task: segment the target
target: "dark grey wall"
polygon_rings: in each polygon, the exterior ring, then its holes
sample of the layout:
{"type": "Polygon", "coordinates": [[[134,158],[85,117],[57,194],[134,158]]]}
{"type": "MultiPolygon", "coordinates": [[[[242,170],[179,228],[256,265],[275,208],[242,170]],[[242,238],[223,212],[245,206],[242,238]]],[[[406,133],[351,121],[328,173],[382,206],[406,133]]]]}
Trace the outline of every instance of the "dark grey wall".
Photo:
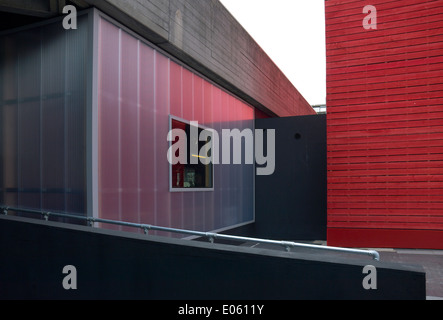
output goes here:
{"type": "Polygon", "coordinates": [[[0,217],[0,299],[119,299],[240,300],[345,299],[425,299],[425,273],[417,267],[384,263],[371,260],[346,260],[339,258],[271,250],[238,247],[163,238],[95,229],[52,222],[7,216],[0,217]],[[364,265],[373,264],[377,269],[377,290],[365,290],[361,284],[365,276],[362,272],[364,265]],[[77,290],[65,290],[61,284],[67,275],[62,273],[65,265],[74,265],[77,271],[77,290]]]}
{"type": "Polygon", "coordinates": [[[258,234],[263,237],[276,237],[280,239],[305,240],[326,240],[327,216],[327,176],[326,121],[326,115],[265,119],[257,119],[256,128],[276,130],[276,169],[273,175],[256,177],[256,229],[258,234]]]}
{"type": "Polygon", "coordinates": [[[265,176],[256,176],[255,219],[254,224],[229,231],[226,233],[279,240],[326,240],[327,222],[327,182],[326,115],[307,116],[263,119],[256,119],[256,129],[274,129],[276,136],[275,156],[276,160],[275,172],[271,175],[265,176]]]}

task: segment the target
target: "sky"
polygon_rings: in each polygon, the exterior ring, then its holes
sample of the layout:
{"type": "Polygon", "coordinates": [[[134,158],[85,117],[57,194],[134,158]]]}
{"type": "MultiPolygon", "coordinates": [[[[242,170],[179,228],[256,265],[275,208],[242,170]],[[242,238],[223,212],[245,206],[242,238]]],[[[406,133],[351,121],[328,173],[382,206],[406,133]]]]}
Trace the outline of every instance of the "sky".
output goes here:
{"type": "Polygon", "coordinates": [[[262,48],[311,105],[326,104],[326,64],[324,0],[220,0],[223,4],[262,48]]]}

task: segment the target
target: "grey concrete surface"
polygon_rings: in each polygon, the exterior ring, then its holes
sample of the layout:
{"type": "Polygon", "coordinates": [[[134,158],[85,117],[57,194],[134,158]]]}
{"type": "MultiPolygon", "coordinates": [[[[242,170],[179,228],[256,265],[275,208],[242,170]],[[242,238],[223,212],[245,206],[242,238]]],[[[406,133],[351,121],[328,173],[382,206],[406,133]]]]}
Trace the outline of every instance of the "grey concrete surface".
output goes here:
{"type": "Polygon", "coordinates": [[[218,0],[84,0],[140,34],[166,51],[256,107],[260,109],[268,108],[273,115],[286,116],[305,114],[315,114],[308,103],[282,72],[247,32],[218,0]]]}

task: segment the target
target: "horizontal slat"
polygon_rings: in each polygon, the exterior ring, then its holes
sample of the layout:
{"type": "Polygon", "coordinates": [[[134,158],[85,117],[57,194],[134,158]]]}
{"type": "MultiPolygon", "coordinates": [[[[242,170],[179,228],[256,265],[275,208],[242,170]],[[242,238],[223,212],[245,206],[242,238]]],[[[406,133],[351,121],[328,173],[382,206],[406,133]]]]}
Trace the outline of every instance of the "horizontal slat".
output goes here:
{"type": "Polygon", "coordinates": [[[432,86],[441,85],[443,84],[443,79],[442,75],[438,75],[434,77],[420,78],[412,78],[400,77],[396,80],[391,80],[383,82],[373,83],[354,83],[348,86],[328,87],[328,94],[332,95],[343,94],[343,93],[348,95],[353,94],[364,97],[373,92],[377,92],[381,90],[387,90],[395,92],[401,90],[400,92],[407,90],[413,90],[419,92],[427,92],[432,90],[432,86]]]}
{"type": "MultiPolygon", "coordinates": [[[[417,163],[413,162],[409,162],[407,156],[403,156],[403,161],[394,162],[390,162],[360,163],[352,163],[353,158],[349,157],[348,163],[334,164],[334,155],[338,155],[335,153],[328,153],[328,171],[333,171],[329,173],[334,175],[334,171],[350,171],[350,174],[354,174],[351,172],[358,170],[368,172],[368,170],[386,170],[381,174],[386,175],[386,171],[393,170],[399,170],[400,174],[414,174],[414,172],[420,172],[420,174],[439,174],[437,169],[441,169],[433,162],[423,162],[430,164],[427,166],[420,167],[417,163]]],[[[438,160],[443,160],[442,154],[437,152],[436,155],[438,160]]],[[[427,155],[427,152],[422,154],[427,155]]],[[[379,156],[381,154],[375,153],[379,156]]],[[[439,163],[442,161],[436,161],[439,163]]],[[[374,175],[373,173],[370,175],[374,175]]]]}
{"type": "Polygon", "coordinates": [[[399,158],[386,156],[370,157],[366,157],[366,160],[352,162],[351,160],[358,160],[354,158],[348,158],[348,162],[341,162],[340,159],[330,158],[330,161],[327,166],[330,176],[346,174],[340,171],[348,171],[350,176],[354,172],[364,171],[364,175],[387,175],[406,174],[412,174],[415,172],[427,173],[432,172],[432,170],[443,168],[442,164],[443,162],[443,156],[436,155],[440,158],[439,159],[423,161],[421,157],[411,155],[411,156],[399,158]],[[392,159],[398,160],[394,162],[392,159]]]}
{"type": "Polygon", "coordinates": [[[405,128],[400,128],[392,129],[388,128],[375,130],[364,130],[346,131],[342,132],[338,131],[332,134],[328,134],[328,137],[333,137],[338,139],[348,137],[371,137],[384,136],[388,137],[392,135],[403,135],[414,134],[439,133],[443,132],[443,126],[435,126],[431,127],[405,128]]]}
{"type": "MultiPolygon", "coordinates": [[[[347,204],[352,203],[380,202],[387,203],[398,203],[402,202],[409,203],[440,203],[442,196],[442,189],[429,189],[425,190],[421,189],[394,189],[369,189],[363,190],[349,189],[345,190],[339,189],[338,190],[332,189],[328,189],[328,202],[341,203],[343,208],[348,208],[347,204]]],[[[429,210],[428,206],[420,206],[419,210],[429,210]]],[[[362,209],[367,208],[363,205],[362,209]]],[[[394,204],[393,208],[396,208],[394,204]]]]}
{"type": "Polygon", "coordinates": [[[443,147],[443,140],[424,140],[414,141],[408,140],[400,142],[401,141],[389,141],[387,138],[385,142],[373,142],[368,139],[367,143],[353,144],[352,145],[346,144],[328,144],[328,152],[352,151],[363,150],[374,150],[395,149],[416,148],[425,147],[429,148],[434,147],[443,147]]]}
{"type": "Polygon", "coordinates": [[[427,57],[424,62],[422,61],[414,61],[415,65],[411,64],[406,66],[388,68],[392,63],[385,63],[385,65],[379,68],[361,68],[355,72],[347,68],[344,70],[337,69],[333,72],[328,72],[327,76],[328,82],[328,86],[337,81],[347,81],[349,85],[367,83],[371,83],[371,81],[380,82],[380,78],[392,76],[402,76],[406,79],[412,78],[416,74],[421,77],[421,73],[425,73],[435,71],[441,71],[442,69],[443,61],[438,61],[438,57],[433,57],[434,61],[430,61],[427,57]],[[389,68],[389,72],[385,71],[389,68]]]}
{"type": "Polygon", "coordinates": [[[388,137],[384,136],[359,137],[337,138],[330,137],[327,142],[328,148],[334,148],[334,146],[348,146],[349,150],[355,147],[354,145],[365,145],[390,142],[391,143],[414,142],[420,142],[424,144],[428,145],[428,143],[440,143],[440,145],[443,145],[443,133],[437,133],[431,134],[424,133],[420,134],[414,134],[391,136],[388,137]],[[434,141],[437,140],[437,142],[434,141]]]}
{"type": "Polygon", "coordinates": [[[427,71],[420,67],[416,67],[415,70],[408,69],[408,71],[413,71],[413,74],[408,73],[398,74],[391,74],[393,73],[378,75],[380,76],[362,77],[356,78],[351,81],[348,79],[335,79],[337,80],[328,79],[331,81],[327,83],[327,89],[330,90],[334,88],[340,88],[347,89],[347,91],[359,91],[357,90],[353,90],[354,87],[371,85],[374,84],[384,84],[387,88],[387,86],[394,85],[394,87],[399,87],[401,83],[403,85],[408,85],[409,82],[432,79],[438,83],[438,79],[442,79],[440,78],[443,77],[443,71],[441,67],[437,70],[433,70],[427,71]]]}
{"type": "MultiPolygon", "coordinates": [[[[367,109],[363,107],[362,108],[342,109],[340,113],[337,106],[332,110],[335,112],[329,112],[327,117],[329,121],[333,123],[332,125],[338,120],[343,119],[364,118],[369,120],[367,121],[372,121],[372,118],[398,116],[398,115],[403,116],[410,117],[414,116],[426,117],[426,113],[438,113],[443,112],[443,105],[430,105],[432,104],[424,105],[414,105],[417,103],[413,101],[407,101],[400,107],[391,107],[380,109],[376,108],[379,106],[372,106],[367,109]],[[409,107],[409,105],[413,105],[413,106],[414,107],[409,107]]],[[[423,104],[429,103],[427,101],[422,101],[423,104]]]]}
{"type": "Polygon", "coordinates": [[[393,143],[389,141],[376,143],[362,144],[356,144],[351,146],[347,145],[329,145],[328,150],[328,157],[333,157],[338,155],[339,153],[343,155],[349,156],[353,154],[362,151],[372,151],[366,155],[383,154],[386,152],[391,155],[394,154],[419,154],[440,153],[443,149],[443,141],[437,140],[431,140],[426,143],[422,141],[399,142],[393,143]]]}
{"type": "Polygon", "coordinates": [[[380,222],[387,223],[385,222],[394,223],[434,223],[443,224],[443,217],[436,217],[414,216],[400,216],[378,215],[367,216],[359,215],[333,215],[327,218],[329,222],[340,222],[338,221],[347,222],[367,222],[369,223],[380,222]]]}
{"type": "MultiPolygon", "coordinates": [[[[414,36],[417,38],[409,38],[402,34],[394,36],[390,36],[389,43],[377,42],[376,40],[380,41],[379,37],[370,41],[367,38],[363,40],[355,40],[354,43],[346,43],[346,46],[338,42],[327,42],[327,61],[328,63],[345,61],[344,57],[349,58],[349,66],[363,64],[361,63],[371,64],[376,63],[370,59],[385,56],[385,61],[395,61],[400,59],[394,55],[400,55],[402,49],[404,54],[419,53],[420,46],[423,50],[437,50],[441,41],[442,36],[438,31],[441,27],[438,28],[430,30],[426,29],[422,31],[415,31],[414,36]],[[354,61],[360,59],[363,61],[354,61]]],[[[426,57],[423,51],[417,58],[426,57]]],[[[335,67],[348,66],[345,64],[334,66],[335,67]]]]}
{"type": "MultiPolygon", "coordinates": [[[[350,0],[325,0],[325,8],[327,12],[342,12],[343,10],[355,8],[362,8],[362,1],[350,0]]],[[[391,4],[393,6],[402,7],[408,5],[412,5],[417,4],[416,0],[405,0],[400,2],[397,0],[375,0],[371,1],[371,3],[378,6],[383,4],[387,5],[391,4]]],[[[440,0],[428,0],[429,3],[433,2],[437,2],[440,0]]],[[[363,5],[366,5],[365,2],[363,5]]]]}
{"type": "Polygon", "coordinates": [[[372,90],[369,88],[366,90],[360,87],[360,91],[342,92],[335,92],[336,89],[328,91],[328,96],[330,100],[347,99],[359,99],[368,97],[368,96],[376,98],[379,97],[384,97],[387,95],[391,95],[395,96],[400,95],[406,95],[411,96],[415,94],[435,92],[436,97],[443,97],[443,83],[438,79],[423,85],[396,87],[398,88],[390,88],[386,86],[380,86],[379,88],[372,90]]]}
{"type": "MultiPolygon", "coordinates": [[[[372,0],[371,4],[377,7],[385,9],[393,9],[399,12],[401,10],[406,11],[410,11],[415,12],[421,9],[425,9],[434,4],[438,5],[440,0],[430,0],[424,1],[417,3],[417,0],[403,0],[400,2],[397,0],[372,0]]],[[[353,13],[356,8],[362,11],[363,7],[369,3],[362,3],[361,1],[351,0],[325,0],[325,10],[327,14],[337,13],[337,16],[345,16],[353,13]]]]}
{"type": "MultiPolygon", "coordinates": [[[[382,115],[386,112],[400,112],[403,114],[408,113],[408,107],[423,113],[425,109],[420,109],[420,107],[431,107],[435,111],[440,111],[443,107],[443,99],[439,97],[436,98],[430,98],[425,100],[421,99],[407,100],[398,101],[387,103],[361,103],[358,105],[348,105],[346,104],[328,105],[329,107],[327,116],[329,120],[334,119],[331,117],[341,118],[345,117],[349,114],[350,117],[360,113],[361,112],[370,112],[370,114],[377,114],[382,115]]],[[[363,115],[368,116],[369,114],[363,115]]]]}
{"type": "Polygon", "coordinates": [[[359,228],[366,229],[370,228],[383,229],[383,228],[388,229],[412,229],[433,230],[443,230],[443,224],[425,223],[421,224],[417,223],[386,223],[374,222],[370,223],[366,222],[328,222],[328,228],[353,228],[357,229],[359,228]]]}
{"type": "MultiPolygon", "coordinates": [[[[432,32],[426,28],[422,31],[415,31],[414,35],[417,38],[409,38],[402,34],[394,36],[390,36],[389,43],[377,42],[379,38],[369,41],[366,37],[362,40],[353,40],[357,43],[347,43],[346,46],[337,42],[327,42],[327,60],[328,64],[341,62],[346,60],[345,57],[349,59],[349,65],[359,65],[362,63],[371,64],[375,63],[370,58],[377,58],[385,56],[385,61],[395,61],[400,59],[396,55],[401,56],[402,53],[406,54],[419,53],[421,47],[422,51],[433,50],[438,50],[442,35],[436,31],[441,29],[441,25],[432,32]],[[356,61],[360,59],[363,61],[356,61]]],[[[426,57],[423,51],[421,55],[417,54],[417,58],[426,57]]]]}
{"type": "Polygon", "coordinates": [[[341,98],[336,96],[333,98],[328,95],[327,101],[327,105],[332,107],[336,104],[341,105],[345,104],[352,107],[354,105],[361,105],[363,100],[364,101],[369,104],[373,104],[377,103],[379,104],[386,103],[384,104],[409,100],[432,99],[436,98],[441,99],[443,98],[443,91],[439,90],[424,92],[414,92],[410,93],[406,92],[394,94],[390,94],[389,92],[385,92],[384,95],[379,91],[376,96],[370,96],[364,97],[358,96],[350,98],[341,98]]]}
{"type": "Polygon", "coordinates": [[[393,104],[397,102],[408,101],[421,100],[429,98],[430,99],[438,99],[443,101],[443,92],[442,88],[443,84],[437,84],[432,86],[412,87],[410,91],[406,89],[392,89],[369,91],[367,95],[360,94],[362,92],[354,93],[328,94],[327,102],[329,106],[333,107],[335,105],[341,106],[345,105],[351,108],[358,105],[362,106],[364,103],[371,104],[393,104]],[[427,87],[431,90],[426,90],[427,87]]]}
{"type": "Polygon", "coordinates": [[[378,36],[384,32],[397,33],[405,33],[406,30],[411,30],[406,28],[415,28],[418,30],[431,28],[437,26],[441,23],[441,18],[443,11],[422,11],[420,17],[411,17],[410,13],[397,14],[393,16],[389,20],[383,19],[377,21],[378,32],[366,31],[362,29],[362,19],[359,21],[356,20],[352,22],[352,25],[348,24],[346,28],[341,25],[328,24],[326,35],[326,38],[331,42],[344,37],[350,40],[362,39],[365,38],[378,36]]]}
{"type": "Polygon", "coordinates": [[[367,65],[363,65],[335,68],[334,69],[334,64],[327,64],[327,70],[328,76],[338,74],[343,74],[344,78],[349,73],[359,73],[359,77],[368,77],[368,75],[362,72],[373,72],[377,70],[384,70],[395,71],[399,69],[420,66],[426,66],[434,64],[443,64],[443,56],[436,56],[427,58],[398,61],[391,62],[387,61],[383,63],[367,65]]]}
{"type": "MultiPolygon", "coordinates": [[[[420,189],[368,189],[369,194],[365,194],[360,190],[348,189],[350,190],[342,190],[328,189],[328,203],[336,203],[338,208],[346,208],[357,207],[354,205],[363,205],[360,209],[365,209],[370,210],[371,208],[366,206],[369,203],[382,203],[386,204],[386,209],[403,209],[407,208],[396,207],[395,204],[401,203],[403,204],[408,203],[412,204],[423,203],[421,204],[432,203],[442,203],[441,198],[441,189],[428,189],[432,191],[432,195],[424,194],[424,191],[420,189]],[[349,191],[353,194],[348,194],[349,191]]],[[[424,206],[419,206],[416,208],[423,210],[430,210],[431,208],[424,206]]],[[[381,205],[376,208],[383,208],[381,205]]]]}
{"type": "Polygon", "coordinates": [[[327,126],[328,133],[337,132],[363,130],[376,130],[383,129],[387,127],[391,129],[402,128],[407,128],[411,129],[411,133],[413,133],[414,128],[443,126],[443,119],[439,118],[432,118],[430,119],[409,120],[405,119],[404,121],[399,120],[382,122],[372,122],[368,123],[356,122],[350,119],[348,124],[341,124],[342,120],[336,120],[336,124],[333,122],[328,124],[328,128],[327,126]]]}
{"type": "MultiPolygon", "coordinates": [[[[417,18],[429,12],[441,12],[443,5],[442,1],[423,1],[419,2],[412,0],[402,0],[401,2],[397,1],[397,3],[393,2],[377,3],[377,1],[372,1],[371,5],[375,6],[377,10],[377,17],[381,24],[383,20],[388,21],[395,20],[397,15],[407,14],[411,18],[409,19],[417,18]]],[[[336,13],[328,11],[328,6],[325,11],[325,15],[327,19],[327,28],[341,28],[345,25],[354,25],[358,24],[361,26],[361,22],[366,15],[362,12],[364,7],[368,3],[361,3],[359,7],[352,7],[348,9],[344,6],[344,10],[336,11],[336,13]]]]}
{"type": "MultiPolygon", "coordinates": [[[[379,170],[381,175],[382,173],[388,174],[392,170],[417,170],[420,168],[442,168],[441,164],[443,160],[443,155],[437,154],[427,154],[423,155],[409,155],[406,157],[403,155],[398,156],[398,155],[391,156],[381,155],[370,157],[365,156],[361,157],[347,158],[328,158],[328,162],[327,167],[330,175],[333,174],[342,175],[342,171],[360,171],[365,170],[365,175],[370,175],[375,170],[379,170]]],[[[375,171],[374,174],[378,174],[375,171]]]]}
{"type": "Polygon", "coordinates": [[[332,70],[338,68],[365,65],[371,66],[378,63],[401,61],[401,60],[422,59],[437,56],[441,48],[441,33],[434,36],[426,38],[418,38],[416,42],[407,39],[396,42],[390,42],[389,45],[383,43],[367,44],[366,46],[346,47],[340,47],[339,44],[332,44],[328,47],[327,68],[332,70]]]}
{"type": "Polygon", "coordinates": [[[382,215],[405,216],[411,215],[420,216],[442,216],[442,211],[435,209],[408,209],[379,209],[375,210],[366,208],[360,209],[345,209],[347,208],[333,209],[332,208],[328,210],[328,215],[350,215],[354,214],[359,215],[382,215]]]}
{"type": "MultiPolygon", "coordinates": [[[[441,182],[443,172],[441,168],[427,168],[401,169],[384,169],[376,170],[372,169],[352,170],[341,171],[337,170],[333,171],[329,171],[328,178],[328,183],[345,182],[373,181],[374,177],[380,177],[379,180],[386,181],[386,180],[407,181],[401,179],[406,179],[417,180],[426,178],[420,178],[417,176],[423,176],[428,177],[425,181],[432,180],[431,177],[441,182]]],[[[401,163],[406,165],[407,163],[401,163]]]]}
{"type": "MultiPolygon", "coordinates": [[[[434,174],[430,169],[431,173],[425,174],[420,174],[384,175],[375,175],[367,176],[362,173],[360,175],[352,176],[328,177],[328,185],[337,184],[382,184],[380,185],[386,184],[387,189],[391,183],[405,182],[405,188],[409,188],[410,183],[417,182],[443,182],[443,173],[441,168],[439,172],[438,168],[433,168],[434,174]]],[[[441,186],[443,191],[443,183],[441,186]]],[[[443,201],[443,197],[441,200],[443,201]]]]}
{"type": "Polygon", "coordinates": [[[426,182],[419,181],[397,182],[398,181],[391,182],[388,181],[384,182],[375,182],[367,183],[363,182],[359,183],[348,183],[350,182],[343,183],[328,183],[328,189],[333,190],[360,190],[383,189],[419,189],[423,188],[430,189],[443,189],[443,181],[424,181],[426,182]]]}
{"type": "Polygon", "coordinates": [[[443,203],[439,202],[390,202],[392,203],[386,202],[353,202],[349,201],[345,202],[338,202],[328,201],[328,209],[331,208],[340,209],[338,208],[357,209],[417,209],[422,209],[426,206],[426,209],[436,209],[440,210],[443,209],[443,203]]]}
{"type": "MultiPolygon", "coordinates": [[[[373,125],[380,124],[386,127],[386,125],[393,125],[393,127],[397,127],[397,122],[407,122],[402,126],[420,127],[424,125],[413,125],[418,122],[434,121],[443,120],[443,106],[440,106],[438,112],[429,112],[428,108],[423,109],[419,112],[410,114],[403,112],[403,114],[381,115],[373,116],[369,111],[366,116],[356,117],[335,118],[332,122],[330,117],[329,119],[330,121],[328,128],[332,131],[334,131],[334,127],[341,126],[355,126],[357,125],[365,128],[369,128],[369,125],[373,125]]],[[[402,108],[396,112],[402,111],[402,108]]]]}
{"type": "Polygon", "coordinates": [[[375,58],[379,59],[384,57],[384,61],[396,61],[407,55],[414,53],[419,58],[427,58],[426,51],[441,49],[441,37],[438,33],[434,36],[429,36],[425,38],[419,38],[413,41],[407,39],[395,42],[388,45],[384,44],[380,50],[380,43],[368,44],[363,47],[345,47],[331,44],[327,53],[327,62],[330,66],[331,63],[338,63],[347,60],[349,61],[351,65],[359,65],[363,63],[368,64],[373,64],[377,62],[372,60],[375,58]],[[359,58],[362,61],[358,61],[359,58]]]}

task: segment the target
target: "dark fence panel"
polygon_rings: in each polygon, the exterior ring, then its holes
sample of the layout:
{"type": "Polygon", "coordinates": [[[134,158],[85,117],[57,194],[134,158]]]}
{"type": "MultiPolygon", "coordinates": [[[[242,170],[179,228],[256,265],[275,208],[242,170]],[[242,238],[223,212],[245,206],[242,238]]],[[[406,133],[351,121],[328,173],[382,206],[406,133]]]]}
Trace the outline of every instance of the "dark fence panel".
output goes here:
{"type": "Polygon", "coordinates": [[[369,259],[348,259],[315,255],[196,242],[127,233],[9,216],[0,216],[0,299],[138,299],[161,300],[279,300],[310,299],[425,299],[425,274],[421,268],[373,261],[369,259]],[[366,264],[377,267],[377,290],[367,290],[363,288],[363,269],[366,264]],[[63,281],[73,273],[63,273],[63,268],[68,265],[76,267],[77,289],[64,290],[63,281]]]}

